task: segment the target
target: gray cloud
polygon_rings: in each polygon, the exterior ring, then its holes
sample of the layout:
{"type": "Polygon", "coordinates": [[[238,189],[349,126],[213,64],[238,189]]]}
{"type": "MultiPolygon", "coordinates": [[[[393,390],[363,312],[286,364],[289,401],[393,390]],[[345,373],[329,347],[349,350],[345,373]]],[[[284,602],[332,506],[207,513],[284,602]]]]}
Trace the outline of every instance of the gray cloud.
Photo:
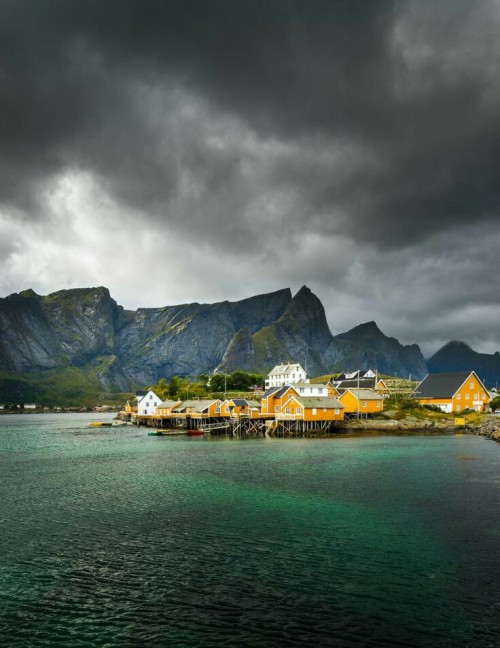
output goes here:
{"type": "MultiPolygon", "coordinates": [[[[27,244],[22,228],[36,225],[40,244],[54,245],[62,222],[89,229],[107,228],[127,248],[118,228],[141,228],[168,250],[172,273],[179,272],[192,291],[210,276],[212,298],[239,298],[244,293],[216,278],[229,272],[236,257],[241,267],[236,276],[255,276],[247,286],[258,291],[308,282],[324,300],[335,332],[360,322],[363,310],[407,341],[422,340],[430,347],[451,337],[467,336],[475,317],[464,314],[463,301],[480,310],[484,326],[474,340],[500,341],[491,313],[496,313],[497,297],[494,286],[499,267],[491,241],[497,233],[500,192],[500,93],[498,86],[500,9],[497,2],[346,2],[342,0],[271,0],[263,4],[255,1],[203,0],[96,1],[54,0],[49,3],[7,0],[0,6],[0,207],[6,221],[3,248],[12,252],[27,244]],[[187,278],[190,270],[177,258],[195,242],[216,270],[187,278]],[[60,187],[71,176],[69,204],[60,187]],[[418,311],[428,313],[417,330],[418,311]]],[[[3,254],[4,290],[20,278],[20,256],[3,254]]],[[[91,257],[71,265],[71,281],[94,277],[91,257]]],[[[57,289],[48,263],[44,262],[43,287],[57,289]]],[[[143,240],[143,251],[149,253],[152,242],[143,240]]],[[[142,272],[140,260],[128,271],[142,272]]]]}

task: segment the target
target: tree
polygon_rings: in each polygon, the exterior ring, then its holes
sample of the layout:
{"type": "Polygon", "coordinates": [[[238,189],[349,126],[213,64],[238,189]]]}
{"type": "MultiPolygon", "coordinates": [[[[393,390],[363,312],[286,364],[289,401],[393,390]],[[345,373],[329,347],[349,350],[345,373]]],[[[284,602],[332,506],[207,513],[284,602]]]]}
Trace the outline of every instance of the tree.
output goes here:
{"type": "Polygon", "coordinates": [[[490,408],[491,406],[492,411],[497,411],[495,410],[500,409],[500,396],[497,396],[491,400],[489,404],[490,408]]]}
{"type": "Polygon", "coordinates": [[[173,376],[170,382],[169,386],[168,391],[170,398],[174,399],[178,397],[180,391],[184,385],[184,381],[178,376],[173,376]]]}

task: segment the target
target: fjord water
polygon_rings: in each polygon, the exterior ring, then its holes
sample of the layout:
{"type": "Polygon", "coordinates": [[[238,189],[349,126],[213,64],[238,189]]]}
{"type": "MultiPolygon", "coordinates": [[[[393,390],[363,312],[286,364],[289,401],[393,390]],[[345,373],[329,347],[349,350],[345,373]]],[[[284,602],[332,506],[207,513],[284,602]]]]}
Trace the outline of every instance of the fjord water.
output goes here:
{"type": "Polygon", "coordinates": [[[352,439],[239,441],[181,437],[149,437],[141,427],[87,429],[88,415],[0,416],[0,637],[3,646],[126,646],[498,646],[500,627],[500,445],[472,436],[369,437],[352,439]]]}

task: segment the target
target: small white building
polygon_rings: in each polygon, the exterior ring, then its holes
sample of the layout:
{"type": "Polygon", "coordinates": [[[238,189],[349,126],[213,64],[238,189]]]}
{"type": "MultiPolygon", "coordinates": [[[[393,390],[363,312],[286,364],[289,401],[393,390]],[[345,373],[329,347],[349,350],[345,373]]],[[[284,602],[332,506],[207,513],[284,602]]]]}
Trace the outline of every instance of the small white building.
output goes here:
{"type": "Polygon", "coordinates": [[[307,376],[305,371],[300,364],[281,364],[274,367],[272,371],[269,373],[265,383],[266,390],[273,387],[280,387],[286,385],[290,385],[298,383],[308,383],[307,376]]]}
{"type": "Polygon", "coordinates": [[[24,409],[27,409],[32,410],[36,409],[36,404],[34,403],[25,403],[24,405],[24,409]]]}
{"type": "Polygon", "coordinates": [[[137,410],[138,415],[151,415],[156,413],[157,407],[161,404],[162,400],[159,396],[157,396],[153,390],[150,390],[138,401],[137,410]]]}
{"type": "Polygon", "coordinates": [[[300,382],[293,385],[294,388],[300,396],[307,397],[328,397],[328,388],[326,384],[318,383],[300,382]]]}

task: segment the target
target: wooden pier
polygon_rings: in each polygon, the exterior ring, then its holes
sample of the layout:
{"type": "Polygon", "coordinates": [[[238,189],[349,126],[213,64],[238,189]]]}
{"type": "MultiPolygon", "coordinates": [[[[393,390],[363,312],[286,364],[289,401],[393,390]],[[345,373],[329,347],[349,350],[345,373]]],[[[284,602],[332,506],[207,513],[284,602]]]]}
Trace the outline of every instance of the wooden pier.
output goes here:
{"type": "Polygon", "coordinates": [[[268,437],[283,438],[297,438],[320,437],[339,433],[342,421],[308,421],[285,418],[276,419],[265,416],[259,418],[243,416],[219,417],[215,418],[196,414],[161,416],[156,415],[142,416],[135,415],[132,420],[137,426],[152,427],[158,429],[187,430],[185,431],[198,430],[206,435],[223,436],[241,439],[248,438],[268,437]]]}

